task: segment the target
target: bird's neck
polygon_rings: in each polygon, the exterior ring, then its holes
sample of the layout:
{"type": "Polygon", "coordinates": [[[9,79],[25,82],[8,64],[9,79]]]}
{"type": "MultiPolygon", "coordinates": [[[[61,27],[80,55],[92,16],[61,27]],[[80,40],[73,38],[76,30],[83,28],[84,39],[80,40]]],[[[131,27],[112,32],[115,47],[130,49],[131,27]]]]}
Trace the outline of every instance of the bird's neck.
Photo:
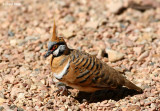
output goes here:
{"type": "Polygon", "coordinates": [[[56,57],[52,55],[50,62],[50,65],[53,67],[58,67],[62,65],[63,65],[64,61],[65,63],[67,59],[68,60],[70,52],[71,54],[71,49],[70,49],[67,47],[63,54],[59,56],[56,57]]]}
{"type": "Polygon", "coordinates": [[[70,50],[67,46],[66,49],[62,55],[69,55],[71,51],[71,48],[70,50]]]}

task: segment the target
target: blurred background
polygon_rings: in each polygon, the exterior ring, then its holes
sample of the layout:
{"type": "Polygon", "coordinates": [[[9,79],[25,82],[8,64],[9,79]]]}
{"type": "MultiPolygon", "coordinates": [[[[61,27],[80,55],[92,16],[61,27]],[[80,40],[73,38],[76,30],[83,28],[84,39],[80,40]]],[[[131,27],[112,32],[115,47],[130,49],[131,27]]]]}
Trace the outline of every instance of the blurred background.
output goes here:
{"type": "MultiPolygon", "coordinates": [[[[157,111],[160,107],[160,64],[160,0],[1,0],[0,3],[0,110],[16,110],[20,111],[25,110],[31,111],[32,110],[59,110],[63,111],[82,110],[101,110],[124,111],[129,111],[129,109],[138,111],[142,110],[147,111],[157,111]],[[81,50],[96,56],[103,61],[120,71],[125,73],[126,77],[145,90],[143,94],[127,97],[122,94],[114,94],[110,93],[113,97],[108,96],[109,98],[89,104],[87,104],[83,98],[77,99],[75,98],[78,93],[77,89],[70,89],[71,93],[71,96],[57,96],[52,93],[56,90],[54,82],[52,80],[52,76],[49,64],[49,57],[45,60],[43,56],[47,48],[48,41],[52,34],[52,28],[54,18],[56,22],[58,35],[64,37],[69,48],[81,50]],[[114,99],[118,97],[120,98],[118,100],[114,99]]],[[[128,95],[127,91],[124,95],[128,95]]]]}

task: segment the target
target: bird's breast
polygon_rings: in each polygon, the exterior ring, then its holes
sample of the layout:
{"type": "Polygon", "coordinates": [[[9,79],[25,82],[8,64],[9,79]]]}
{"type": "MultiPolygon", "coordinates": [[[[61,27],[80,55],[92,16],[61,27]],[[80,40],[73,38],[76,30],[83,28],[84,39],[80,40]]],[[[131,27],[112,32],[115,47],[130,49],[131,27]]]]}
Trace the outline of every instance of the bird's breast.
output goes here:
{"type": "Polygon", "coordinates": [[[70,66],[70,62],[68,61],[65,65],[65,66],[61,68],[60,72],[54,73],[53,74],[55,78],[59,80],[60,79],[62,79],[64,75],[66,75],[70,66]]]}
{"type": "Polygon", "coordinates": [[[70,62],[68,58],[66,57],[55,57],[57,58],[52,58],[50,64],[51,62],[50,66],[51,64],[51,69],[55,78],[59,80],[63,78],[64,75],[66,75],[70,66],[70,62]]]}

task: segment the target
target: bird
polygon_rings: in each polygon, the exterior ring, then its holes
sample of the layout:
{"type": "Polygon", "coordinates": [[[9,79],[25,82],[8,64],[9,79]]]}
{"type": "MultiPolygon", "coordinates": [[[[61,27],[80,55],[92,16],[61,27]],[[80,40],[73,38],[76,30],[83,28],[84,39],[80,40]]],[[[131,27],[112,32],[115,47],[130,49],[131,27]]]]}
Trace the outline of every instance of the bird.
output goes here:
{"type": "Polygon", "coordinates": [[[48,43],[48,49],[44,56],[46,58],[50,56],[51,55],[50,63],[51,69],[53,73],[54,79],[55,77],[58,82],[57,83],[58,90],[55,90],[59,93],[61,92],[65,94],[66,94],[66,87],[64,86],[68,86],[79,90],[79,91],[92,93],[93,92],[100,90],[109,90],[116,89],[120,87],[127,87],[128,89],[132,89],[140,92],[144,91],[142,89],[134,84],[130,81],[120,72],[111,67],[104,62],[94,56],[82,51],[68,48],[68,47],[63,37],[58,37],[56,33],[56,25],[54,20],[53,30],[53,33],[48,43]]]}

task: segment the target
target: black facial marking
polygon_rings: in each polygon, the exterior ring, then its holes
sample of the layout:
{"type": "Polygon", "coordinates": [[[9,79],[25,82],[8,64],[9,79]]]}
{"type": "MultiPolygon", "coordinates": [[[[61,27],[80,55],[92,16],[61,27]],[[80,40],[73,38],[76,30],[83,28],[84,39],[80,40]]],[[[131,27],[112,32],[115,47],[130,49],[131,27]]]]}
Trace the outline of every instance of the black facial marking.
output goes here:
{"type": "Polygon", "coordinates": [[[49,41],[48,46],[48,50],[51,50],[54,45],[65,45],[65,43],[63,42],[53,42],[49,41]]]}

